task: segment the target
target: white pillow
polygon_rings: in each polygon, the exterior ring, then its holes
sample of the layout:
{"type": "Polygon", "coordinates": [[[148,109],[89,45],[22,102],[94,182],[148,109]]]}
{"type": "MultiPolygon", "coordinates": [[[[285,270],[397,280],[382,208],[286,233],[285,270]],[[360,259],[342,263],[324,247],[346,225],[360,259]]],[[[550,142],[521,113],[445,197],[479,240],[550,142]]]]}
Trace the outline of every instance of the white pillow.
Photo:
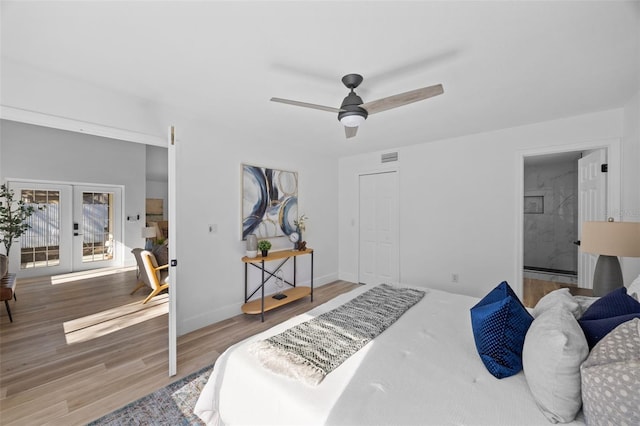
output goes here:
{"type": "Polygon", "coordinates": [[[640,301],[640,274],[631,284],[627,289],[627,294],[628,294],[635,298],[636,300],[640,301]]]}
{"type": "Polygon", "coordinates": [[[545,311],[533,321],[526,335],[523,348],[523,371],[536,403],[547,419],[554,423],[565,423],[574,420],[581,407],[581,386],[580,365],[587,358],[589,351],[586,339],[583,332],[573,314],[560,304],[545,311]]]}
{"type": "Polygon", "coordinates": [[[540,299],[535,306],[532,314],[534,318],[536,318],[546,311],[556,306],[563,306],[565,309],[570,311],[577,320],[580,317],[582,313],[580,306],[577,301],[575,301],[568,288],[562,288],[553,291],[547,294],[540,299]]]}
{"type": "Polygon", "coordinates": [[[576,319],[580,319],[580,318],[584,313],[593,303],[599,299],[601,298],[599,297],[576,295],[575,297],[574,295],[574,300],[579,304],[581,312],[579,317],[576,319]]]}

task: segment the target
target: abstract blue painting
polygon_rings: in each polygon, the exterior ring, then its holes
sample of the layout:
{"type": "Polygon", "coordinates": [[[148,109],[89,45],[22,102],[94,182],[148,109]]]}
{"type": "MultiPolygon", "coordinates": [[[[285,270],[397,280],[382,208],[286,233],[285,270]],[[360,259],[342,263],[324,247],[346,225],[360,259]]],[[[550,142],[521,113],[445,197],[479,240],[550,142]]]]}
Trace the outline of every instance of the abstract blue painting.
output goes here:
{"type": "Polygon", "coordinates": [[[295,230],[294,221],[297,217],[298,207],[298,176],[296,172],[268,168],[243,164],[242,169],[242,237],[243,241],[250,234],[255,234],[258,239],[270,238],[288,235],[295,230]]]}

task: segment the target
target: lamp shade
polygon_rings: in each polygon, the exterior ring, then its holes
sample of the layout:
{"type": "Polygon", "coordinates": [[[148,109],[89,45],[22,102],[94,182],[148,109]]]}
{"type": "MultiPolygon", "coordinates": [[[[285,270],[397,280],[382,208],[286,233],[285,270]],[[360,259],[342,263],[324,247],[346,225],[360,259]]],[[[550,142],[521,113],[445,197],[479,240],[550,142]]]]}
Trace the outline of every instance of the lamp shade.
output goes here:
{"type": "Polygon", "coordinates": [[[630,257],[640,257],[640,222],[583,222],[582,233],[580,248],[582,252],[611,256],[630,257]]]}
{"type": "Polygon", "coordinates": [[[156,237],[156,231],[155,227],[143,227],[142,229],[141,236],[144,238],[152,238],[156,237]]]}

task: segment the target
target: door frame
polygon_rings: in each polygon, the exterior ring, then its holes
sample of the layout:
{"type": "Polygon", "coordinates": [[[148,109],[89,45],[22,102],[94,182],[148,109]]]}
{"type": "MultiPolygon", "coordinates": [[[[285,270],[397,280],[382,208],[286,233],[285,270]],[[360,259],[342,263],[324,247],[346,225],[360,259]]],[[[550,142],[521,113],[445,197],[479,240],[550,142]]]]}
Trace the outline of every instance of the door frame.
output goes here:
{"type": "MultiPolygon", "coordinates": [[[[167,134],[162,136],[123,129],[62,117],[0,105],[0,117],[13,121],[97,136],[130,142],[163,147],[167,147],[167,134]]],[[[169,376],[176,375],[177,353],[176,345],[177,339],[177,307],[177,291],[169,291],[169,363],[169,376]]],[[[169,206],[168,219],[175,219],[169,229],[170,240],[169,245],[169,251],[170,259],[176,259],[176,235],[177,209],[175,201],[173,207],[169,206]]],[[[175,150],[173,160],[169,162],[170,173],[173,173],[173,178],[169,177],[169,186],[173,185],[173,198],[177,198],[177,180],[178,168],[175,150]]],[[[170,284],[175,289],[177,272],[170,279],[170,284]]],[[[124,190],[123,192],[122,210],[124,222],[124,214],[126,210],[124,190]]],[[[25,179],[5,177],[5,180],[14,180],[25,181],[25,179]]],[[[124,252],[120,255],[124,256],[124,252]]]]}
{"type": "MultiPolygon", "coordinates": [[[[74,221],[78,219],[76,208],[77,189],[92,189],[96,190],[105,189],[115,189],[119,198],[114,215],[119,220],[116,224],[114,253],[115,260],[107,267],[122,267],[124,264],[124,244],[122,240],[124,236],[125,210],[125,188],[121,185],[66,181],[14,178],[7,177],[5,180],[9,185],[38,185],[41,187],[68,187],[69,191],[70,204],[68,214],[66,221],[61,224],[63,228],[60,231],[71,234],[74,221]]],[[[98,269],[106,267],[104,264],[95,264],[93,267],[88,263],[85,268],[76,258],[77,250],[82,251],[82,246],[77,246],[76,236],[72,236],[69,242],[70,248],[70,258],[67,265],[69,269],[64,271],[56,270],[31,270],[21,274],[19,269],[18,274],[24,278],[37,277],[43,275],[53,275],[84,271],[94,269],[98,269]]],[[[15,245],[13,250],[18,250],[21,245],[15,245]]]]}
{"type": "Polygon", "coordinates": [[[168,374],[170,377],[177,374],[177,280],[178,271],[177,264],[177,204],[177,179],[178,145],[179,140],[176,136],[176,130],[174,126],[169,126],[167,137],[168,161],[168,214],[169,228],[168,243],[170,267],[169,278],[169,284],[170,288],[169,295],[168,334],[168,374]]]}
{"type": "Polygon", "coordinates": [[[513,289],[521,299],[523,296],[524,238],[524,202],[524,161],[525,157],[550,154],[554,154],[566,152],[585,151],[597,149],[605,149],[607,153],[607,163],[609,164],[607,182],[607,217],[613,217],[615,221],[619,221],[621,216],[621,138],[612,138],[564,145],[547,146],[516,151],[516,165],[517,171],[515,185],[516,236],[515,247],[516,256],[513,276],[516,278],[513,289]]]}

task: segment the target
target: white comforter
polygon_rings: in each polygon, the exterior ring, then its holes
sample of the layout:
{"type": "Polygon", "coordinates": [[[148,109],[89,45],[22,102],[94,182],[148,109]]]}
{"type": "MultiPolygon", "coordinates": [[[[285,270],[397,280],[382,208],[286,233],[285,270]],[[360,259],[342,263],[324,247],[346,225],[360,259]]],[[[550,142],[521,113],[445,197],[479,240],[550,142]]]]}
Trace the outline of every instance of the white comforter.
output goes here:
{"type": "MultiPolygon", "coordinates": [[[[361,425],[550,425],[535,403],[522,373],[499,381],[488,372],[477,355],[471,330],[469,309],[477,302],[476,298],[428,289],[425,297],[394,324],[326,377],[318,386],[312,387],[266,370],[248,350],[248,343],[280,332],[311,317],[327,311],[367,290],[371,286],[364,286],[233,346],[217,359],[214,371],[195,406],[195,413],[209,425],[312,425],[316,424],[361,425]]],[[[584,424],[580,421],[571,424],[584,424]]]]}

